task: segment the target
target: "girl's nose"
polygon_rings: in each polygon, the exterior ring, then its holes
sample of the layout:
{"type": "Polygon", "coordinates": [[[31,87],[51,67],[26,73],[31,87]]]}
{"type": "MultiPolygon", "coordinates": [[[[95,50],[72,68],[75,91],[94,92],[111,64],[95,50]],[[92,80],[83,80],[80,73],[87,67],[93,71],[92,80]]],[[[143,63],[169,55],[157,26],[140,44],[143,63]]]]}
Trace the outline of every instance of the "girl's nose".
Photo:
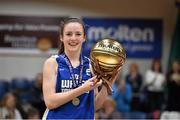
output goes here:
{"type": "Polygon", "coordinates": [[[72,40],[76,39],[76,35],[74,33],[71,37],[71,39],[74,39],[72,40]]]}

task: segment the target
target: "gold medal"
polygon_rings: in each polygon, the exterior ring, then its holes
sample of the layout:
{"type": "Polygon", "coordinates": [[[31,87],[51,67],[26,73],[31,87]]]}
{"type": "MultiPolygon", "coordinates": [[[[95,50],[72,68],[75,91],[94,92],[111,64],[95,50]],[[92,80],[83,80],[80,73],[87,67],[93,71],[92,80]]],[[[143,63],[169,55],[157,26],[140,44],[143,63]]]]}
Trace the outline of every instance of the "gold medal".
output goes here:
{"type": "Polygon", "coordinates": [[[81,103],[80,102],[79,98],[75,98],[72,100],[72,104],[75,106],[77,106],[81,103]]]}

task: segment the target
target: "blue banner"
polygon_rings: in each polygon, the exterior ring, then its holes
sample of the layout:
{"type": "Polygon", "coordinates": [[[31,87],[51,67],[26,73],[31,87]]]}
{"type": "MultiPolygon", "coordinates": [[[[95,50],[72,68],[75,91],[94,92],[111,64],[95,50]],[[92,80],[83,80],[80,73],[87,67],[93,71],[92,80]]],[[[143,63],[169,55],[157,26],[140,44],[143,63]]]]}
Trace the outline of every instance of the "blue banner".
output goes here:
{"type": "Polygon", "coordinates": [[[128,58],[161,58],[162,46],[162,24],[163,24],[161,19],[134,19],[106,18],[83,18],[84,23],[85,21],[87,37],[86,38],[87,40],[83,47],[83,54],[89,56],[90,51],[93,45],[103,38],[112,38],[118,40],[124,47],[126,51],[127,57],[128,58]]]}

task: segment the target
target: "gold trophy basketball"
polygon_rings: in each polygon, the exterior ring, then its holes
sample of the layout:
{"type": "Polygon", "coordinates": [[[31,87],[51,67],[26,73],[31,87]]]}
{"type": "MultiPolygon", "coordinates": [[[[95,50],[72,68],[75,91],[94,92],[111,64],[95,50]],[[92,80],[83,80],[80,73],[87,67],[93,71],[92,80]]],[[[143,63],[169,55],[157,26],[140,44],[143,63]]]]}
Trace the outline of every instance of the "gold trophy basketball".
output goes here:
{"type": "Polygon", "coordinates": [[[113,39],[108,39],[110,38],[101,40],[95,44],[91,51],[90,55],[92,70],[95,75],[97,75],[97,81],[95,81],[95,85],[100,79],[104,82],[103,83],[107,88],[108,93],[110,94],[112,91],[111,85],[110,85],[109,81],[111,81],[115,76],[118,71],[123,65],[125,63],[126,55],[125,50],[121,44],[115,40],[113,39]]]}

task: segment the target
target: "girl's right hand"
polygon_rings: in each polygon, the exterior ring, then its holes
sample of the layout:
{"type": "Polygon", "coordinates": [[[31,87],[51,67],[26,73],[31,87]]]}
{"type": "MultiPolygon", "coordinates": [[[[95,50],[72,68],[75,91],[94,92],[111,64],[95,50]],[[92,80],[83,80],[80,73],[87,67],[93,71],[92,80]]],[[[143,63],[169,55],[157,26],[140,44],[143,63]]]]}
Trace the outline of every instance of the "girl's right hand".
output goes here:
{"type": "Polygon", "coordinates": [[[100,86],[101,84],[102,86],[102,80],[101,80],[94,85],[95,81],[99,80],[97,78],[97,76],[95,76],[89,79],[83,84],[82,83],[82,87],[84,87],[86,91],[89,91],[94,89],[100,86]]]}

